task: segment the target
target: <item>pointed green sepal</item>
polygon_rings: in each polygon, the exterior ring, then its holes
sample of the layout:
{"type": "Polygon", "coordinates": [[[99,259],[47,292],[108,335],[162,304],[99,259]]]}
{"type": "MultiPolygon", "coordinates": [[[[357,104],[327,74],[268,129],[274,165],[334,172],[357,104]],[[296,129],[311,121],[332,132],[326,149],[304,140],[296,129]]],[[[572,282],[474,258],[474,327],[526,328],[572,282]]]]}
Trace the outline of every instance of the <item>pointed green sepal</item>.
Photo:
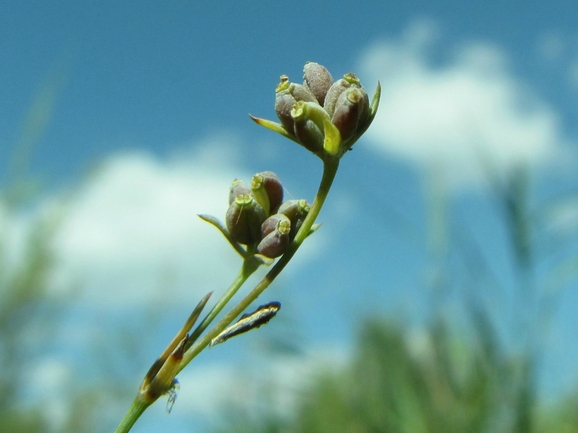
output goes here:
{"type": "Polygon", "coordinates": [[[331,121],[324,119],[324,130],[325,134],[324,147],[325,151],[332,156],[338,155],[340,149],[341,141],[341,135],[339,131],[331,121]]]}
{"type": "Polygon", "coordinates": [[[249,113],[249,117],[255,122],[260,125],[277,133],[298,143],[298,142],[295,136],[289,133],[283,125],[279,123],[265,119],[255,117],[250,114],[249,113]]]}

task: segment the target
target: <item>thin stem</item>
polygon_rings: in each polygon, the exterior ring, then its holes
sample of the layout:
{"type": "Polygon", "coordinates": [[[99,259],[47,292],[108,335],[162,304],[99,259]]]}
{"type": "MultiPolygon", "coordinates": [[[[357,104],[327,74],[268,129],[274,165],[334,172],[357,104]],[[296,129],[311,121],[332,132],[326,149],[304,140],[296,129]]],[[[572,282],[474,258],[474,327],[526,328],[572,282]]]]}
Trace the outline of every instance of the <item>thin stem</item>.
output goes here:
{"type": "MultiPolygon", "coordinates": [[[[284,254],[262,280],[227,314],[206,334],[186,351],[176,374],[180,371],[210,343],[211,339],[215,337],[250,305],[274,280],[285,267],[308,235],[322,207],[329,192],[339,166],[339,158],[328,157],[323,160],[324,166],[322,179],[316,196],[309,212],[295,238],[284,254]]],[[[191,336],[192,341],[196,340],[249,277],[254,273],[261,263],[255,257],[251,256],[244,261],[242,269],[231,285],[210,312],[194,331],[191,336]]],[[[114,433],[127,433],[142,414],[153,401],[145,401],[139,393],[114,433]]]]}
{"type": "Polygon", "coordinates": [[[144,412],[152,402],[146,402],[141,399],[137,396],[121,422],[115,431],[115,433],[124,433],[129,432],[132,427],[138,419],[144,412]]]}
{"type": "Polygon", "coordinates": [[[339,158],[326,158],[324,162],[323,176],[316,196],[308,214],[294,240],[290,245],[288,249],[275,265],[257,285],[227,314],[206,334],[188,350],[184,355],[178,370],[179,372],[210,343],[210,341],[222,331],[254,301],[274,280],[285,267],[308,235],[322,207],[329,192],[339,166],[339,158]]]}
{"type": "Polygon", "coordinates": [[[261,263],[252,256],[251,256],[243,261],[243,265],[239,273],[235,279],[224,294],[219,300],[209,313],[197,327],[193,332],[189,338],[189,343],[186,348],[187,349],[192,345],[234,295],[250,276],[257,270],[261,263]]]}

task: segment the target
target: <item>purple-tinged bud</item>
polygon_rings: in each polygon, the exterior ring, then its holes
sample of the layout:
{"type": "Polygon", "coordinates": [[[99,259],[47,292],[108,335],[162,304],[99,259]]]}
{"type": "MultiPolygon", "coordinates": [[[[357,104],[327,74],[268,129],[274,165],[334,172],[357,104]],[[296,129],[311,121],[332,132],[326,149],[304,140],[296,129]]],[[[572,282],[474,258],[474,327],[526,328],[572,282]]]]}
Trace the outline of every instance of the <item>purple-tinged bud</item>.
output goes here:
{"type": "Polygon", "coordinates": [[[301,216],[306,216],[310,210],[310,206],[305,199],[298,199],[300,200],[293,199],[284,202],[279,208],[277,213],[285,214],[291,221],[301,216]]]}
{"type": "Polygon", "coordinates": [[[283,126],[289,134],[294,135],[294,122],[292,117],[291,112],[296,102],[295,97],[286,89],[279,91],[276,95],[275,106],[275,110],[280,121],[283,126]]]}
{"type": "MultiPolygon", "coordinates": [[[[350,73],[344,75],[344,80],[350,83],[352,87],[358,88],[362,93],[363,101],[360,102],[360,108],[358,126],[358,130],[355,132],[359,132],[360,127],[366,123],[370,115],[369,98],[367,92],[361,83],[358,77],[354,73],[350,72],[350,73]]],[[[363,132],[367,129],[366,127],[363,132]]]]}
{"type": "Polygon", "coordinates": [[[227,228],[233,239],[242,244],[248,245],[256,243],[260,240],[260,231],[261,225],[266,218],[266,215],[264,210],[250,194],[243,194],[235,197],[233,202],[229,207],[226,214],[226,222],[227,228]]]}
{"type": "Polygon", "coordinates": [[[337,128],[340,131],[343,142],[346,142],[353,137],[357,129],[360,113],[364,109],[362,108],[363,98],[363,94],[359,88],[355,87],[351,87],[341,94],[336,104],[335,111],[332,118],[332,122],[337,128]]]}
{"type": "Polygon", "coordinates": [[[266,233],[257,246],[257,251],[258,253],[270,258],[275,258],[281,256],[286,250],[289,244],[290,240],[291,224],[289,219],[284,214],[277,214],[268,218],[262,225],[262,234],[266,233]]]}
{"type": "Polygon", "coordinates": [[[304,67],[304,83],[315,97],[316,97],[319,104],[323,106],[327,92],[333,83],[333,78],[327,69],[323,66],[314,62],[307,62],[304,67]]]}
{"type": "Polygon", "coordinates": [[[323,147],[322,151],[332,155],[337,155],[341,141],[340,131],[331,123],[331,119],[323,108],[319,104],[311,102],[298,101],[291,113],[295,121],[295,129],[297,140],[300,144],[318,154],[319,142],[319,135],[314,128],[310,127],[307,123],[303,124],[300,133],[304,133],[301,138],[297,137],[298,121],[308,120],[312,121],[322,134],[323,140],[323,147]]]}
{"type": "Polygon", "coordinates": [[[304,103],[297,103],[291,112],[294,122],[294,132],[301,145],[312,152],[316,153],[322,150],[325,137],[323,133],[313,121],[307,117],[307,111],[304,103]]]}
{"type": "Polygon", "coordinates": [[[283,200],[283,187],[277,175],[273,172],[269,171],[265,171],[254,175],[252,179],[251,186],[252,192],[254,196],[264,209],[267,215],[269,215],[276,212],[278,207],[280,206],[283,200]],[[262,204],[266,202],[266,206],[262,204]]]}
{"type": "Polygon", "coordinates": [[[291,83],[289,86],[288,91],[292,94],[296,101],[314,102],[314,103],[318,104],[318,101],[314,94],[305,86],[301,84],[295,83],[291,83]]]}
{"type": "Polygon", "coordinates": [[[343,78],[333,83],[333,85],[329,89],[326,96],[324,104],[324,108],[327,112],[330,118],[333,116],[338,99],[341,94],[351,86],[349,82],[343,78]]]}
{"type": "Polygon", "coordinates": [[[279,208],[278,213],[282,213],[288,217],[291,223],[290,239],[293,240],[308,213],[309,213],[310,207],[306,200],[303,199],[299,200],[289,200],[283,203],[279,208]]]}
{"type": "Polygon", "coordinates": [[[237,179],[235,179],[232,183],[230,187],[229,196],[229,205],[231,205],[237,196],[244,194],[250,194],[251,192],[250,188],[246,185],[244,181],[237,179]]]}
{"type": "Polygon", "coordinates": [[[279,230],[288,234],[290,231],[291,225],[291,221],[285,214],[277,213],[272,215],[265,220],[261,226],[261,237],[263,238],[275,230],[279,230]]]}

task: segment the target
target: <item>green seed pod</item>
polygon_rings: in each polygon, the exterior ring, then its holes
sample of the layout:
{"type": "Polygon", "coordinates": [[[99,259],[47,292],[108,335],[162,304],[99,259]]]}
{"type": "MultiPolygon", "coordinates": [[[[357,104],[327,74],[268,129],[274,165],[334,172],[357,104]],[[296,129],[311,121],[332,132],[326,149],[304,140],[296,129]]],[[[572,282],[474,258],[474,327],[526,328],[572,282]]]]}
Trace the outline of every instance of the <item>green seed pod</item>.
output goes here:
{"type": "Polygon", "coordinates": [[[270,258],[275,258],[281,256],[286,251],[290,241],[291,224],[288,218],[280,213],[280,216],[275,215],[266,220],[262,226],[266,226],[267,230],[272,226],[275,228],[262,238],[257,247],[257,251],[258,253],[270,258]],[[270,218],[271,222],[269,224],[268,222],[270,218]]]}
{"type": "Polygon", "coordinates": [[[252,192],[251,191],[244,181],[237,179],[235,179],[232,183],[230,187],[229,196],[229,205],[231,205],[235,199],[235,197],[244,194],[249,194],[252,192]]]}
{"type": "Polygon", "coordinates": [[[339,96],[351,86],[349,82],[342,78],[334,83],[333,84],[328,91],[325,99],[324,108],[329,115],[329,118],[333,116],[335,109],[339,96]]]}
{"type": "Polygon", "coordinates": [[[333,83],[333,78],[327,69],[323,66],[314,62],[307,62],[304,67],[304,83],[315,97],[320,105],[323,106],[327,92],[333,83]]]}
{"type": "Polygon", "coordinates": [[[251,189],[254,196],[265,210],[267,215],[274,214],[283,201],[283,187],[277,175],[273,172],[269,171],[264,172],[258,173],[253,176],[251,184],[251,189]]]}
{"type": "Polygon", "coordinates": [[[342,93],[338,99],[332,119],[332,122],[337,128],[340,131],[343,142],[346,142],[353,137],[357,129],[360,113],[362,111],[363,95],[362,91],[356,87],[351,87],[342,93]]]}
{"type": "Polygon", "coordinates": [[[230,234],[238,242],[247,245],[253,244],[259,241],[261,237],[260,232],[261,225],[266,218],[266,215],[264,210],[250,194],[241,194],[236,197],[229,207],[226,214],[226,224],[230,234]]]}
{"type": "Polygon", "coordinates": [[[283,203],[279,208],[278,213],[282,213],[288,217],[291,223],[291,231],[289,236],[292,241],[302,224],[310,209],[310,206],[305,199],[300,200],[289,200],[283,203]]]}
{"type": "Polygon", "coordinates": [[[281,232],[285,234],[289,234],[291,226],[291,220],[284,214],[279,213],[272,215],[265,220],[261,226],[261,237],[263,238],[275,230],[279,230],[281,232]]]}
{"type": "Polygon", "coordinates": [[[296,101],[301,101],[318,103],[318,101],[314,94],[305,86],[301,84],[295,83],[291,83],[288,89],[289,93],[294,97],[296,101]]]}

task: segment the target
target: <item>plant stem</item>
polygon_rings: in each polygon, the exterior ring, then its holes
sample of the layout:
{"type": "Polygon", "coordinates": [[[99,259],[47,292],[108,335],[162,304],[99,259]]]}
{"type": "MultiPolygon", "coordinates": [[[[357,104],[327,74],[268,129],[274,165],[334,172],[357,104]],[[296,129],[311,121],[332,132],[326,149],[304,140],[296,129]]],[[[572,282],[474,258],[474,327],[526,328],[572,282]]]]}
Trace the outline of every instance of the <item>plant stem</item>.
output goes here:
{"type": "MultiPolygon", "coordinates": [[[[323,161],[323,174],[318,191],[309,212],[295,238],[281,258],[258,284],[227,314],[208,332],[198,342],[194,342],[184,355],[178,370],[178,373],[207,346],[211,340],[223,330],[253,302],[274,280],[289,262],[308,235],[322,207],[329,192],[339,166],[339,159],[328,156],[323,161]]],[[[242,269],[231,285],[210,312],[191,335],[191,340],[195,341],[249,277],[259,266],[259,262],[252,257],[244,261],[242,269]]],[[[145,401],[139,393],[114,433],[127,433],[142,414],[154,401],[145,401]]]]}
{"type": "Polygon", "coordinates": [[[141,399],[137,396],[133,402],[132,402],[131,406],[125,415],[123,419],[115,431],[115,433],[124,433],[129,432],[132,427],[138,419],[144,412],[152,402],[146,402],[141,399]]]}
{"type": "Polygon", "coordinates": [[[244,260],[241,270],[235,279],[224,294],[215,305],[210,312],[196,328],[191,335],[189,339],[190,343],[187,348],[191,346],[208,326],[239,289],[253,273],[257,270],[261,263],[252,256],[251,256],[244,260]]]}
{"type": "Polygon", "coordinates": [[[339,158],[326,158],[324,161],[323,174],[319,188],[313,203],[308,214],[295,238],[288,249],[275,265],[257,285],[226,315],[206,334],[188,350],[184,355],[178,370],[179,372],[210,343],[210,341],[222,331],[254,301],[274,280],[285,267],[308,235],[323,205],[328,194],[338,169],[339,163],[339,158]]]}

